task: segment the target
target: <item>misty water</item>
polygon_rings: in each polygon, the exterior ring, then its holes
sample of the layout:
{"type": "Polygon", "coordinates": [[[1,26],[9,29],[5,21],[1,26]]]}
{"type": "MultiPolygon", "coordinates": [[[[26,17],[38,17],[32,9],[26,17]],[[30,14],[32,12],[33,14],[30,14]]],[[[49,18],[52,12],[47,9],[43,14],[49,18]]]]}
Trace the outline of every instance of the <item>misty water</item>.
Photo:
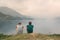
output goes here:
{"type": "Polygon", "coordinates": [[[28,33],[26,31],[26,25],[27,25],[29,21],[32,21],[32,23],[34,26],[34,33],[38,33],[49,34],[55,34],[53,33],[57,34],[55,33],[60,34],[60,20],[47,19],[34,19],[36,20],[12,20],[4,21],[0,23],[0,33],[9,34],[16,34],[16,25],[20,22],[23,24],[24,28],[24,33],[28,33]]]}

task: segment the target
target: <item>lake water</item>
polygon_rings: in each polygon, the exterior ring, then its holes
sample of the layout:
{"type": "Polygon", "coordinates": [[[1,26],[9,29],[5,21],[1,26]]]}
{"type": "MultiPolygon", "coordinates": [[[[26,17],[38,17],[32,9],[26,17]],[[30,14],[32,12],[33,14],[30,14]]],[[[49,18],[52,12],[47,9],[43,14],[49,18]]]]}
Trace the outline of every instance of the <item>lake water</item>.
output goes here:
{"type": "Polygon", "coordinates": [[[0,33],[11,34],[15,34],[16,32],[16,26],[19,22],[23,22],[22,23],[24,26],[24,33],[28,33],[26,31],[26,25],[27,25],[29,21],[32,21],[32,23],[34,26],[34,33],[40,33],[47,34],[51,34],[55,33],[60,34],[60,20],[56,20],[48,19],[49,20],[45,19],[37,19],[39,20],[11,20],[5,21],[0,23],[0,33]]]}

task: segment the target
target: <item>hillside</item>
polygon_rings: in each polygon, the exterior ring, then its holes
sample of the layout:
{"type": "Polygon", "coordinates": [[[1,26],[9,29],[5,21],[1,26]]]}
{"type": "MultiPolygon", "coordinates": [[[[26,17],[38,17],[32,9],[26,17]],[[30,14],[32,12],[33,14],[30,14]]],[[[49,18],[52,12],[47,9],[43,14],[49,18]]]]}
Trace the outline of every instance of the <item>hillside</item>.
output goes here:
{"type": "Polygon", "coordinates": [[[6,7],[0,7],[0,12],[1,12],[6,15],[14,16],[15,17],[20,17],[24,15],[22,15],[16,11],[10,8],[6,7]]]}
{"type": "Polygon", "coordinates": [[[0,20],[11,20],[15,19],[15,18],[9,15],[6,15],[0,12],[0,20]]]}
{"type": "Polygon", "coordinates": [[[29,19],[33,19],[27,16],[25,16],[21,14],[10,8],[6,7],[0,7],[0,19],[1,21],[3,17],[4,20],[18,20],[29,19]]]}
{"type": "Polygon", "coordinates": [[[60,40],[60,35],[49,35],[39,34],[35,34],[35,38],[34,38],[29,34],[20,34],[18,35],[12,35],[14,36],[10,35],[11,36],[7,35],[9,36],[5,36],[5,39],[4,37],[0,37],[0,39],[5,40],[60,40]]]}

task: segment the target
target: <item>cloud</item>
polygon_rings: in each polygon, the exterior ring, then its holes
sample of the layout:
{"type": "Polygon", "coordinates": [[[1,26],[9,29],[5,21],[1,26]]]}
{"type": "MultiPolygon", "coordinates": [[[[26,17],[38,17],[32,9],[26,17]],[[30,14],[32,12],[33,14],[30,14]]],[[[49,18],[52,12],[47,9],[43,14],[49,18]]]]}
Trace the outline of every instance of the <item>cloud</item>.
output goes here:
{"type": "Polygon", "coordinates": [[[36,17],[51,17],[60,16],[60,0],[0,0],[0,4],[2,4],[0,6],[6,6],[11,8],[25,15],[33,16],[36,17]],[[39,16],[37,16],[37,15],[38,15],[39,16]]]}

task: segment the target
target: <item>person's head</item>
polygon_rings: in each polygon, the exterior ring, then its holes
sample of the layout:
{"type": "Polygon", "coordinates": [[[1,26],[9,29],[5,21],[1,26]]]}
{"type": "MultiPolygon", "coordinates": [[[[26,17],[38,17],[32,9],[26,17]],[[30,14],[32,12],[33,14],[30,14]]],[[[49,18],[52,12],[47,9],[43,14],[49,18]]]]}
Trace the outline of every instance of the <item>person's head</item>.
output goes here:
{"type": "Polygon", "coordinates": [[[22,22],[18,23],[20,25],[23,23],[20,23],[22,22]]]}
{"type": "Polygon", "coordinates": [[[29,24],[30,25],[33,23],[30,21],[29,24]]]}

